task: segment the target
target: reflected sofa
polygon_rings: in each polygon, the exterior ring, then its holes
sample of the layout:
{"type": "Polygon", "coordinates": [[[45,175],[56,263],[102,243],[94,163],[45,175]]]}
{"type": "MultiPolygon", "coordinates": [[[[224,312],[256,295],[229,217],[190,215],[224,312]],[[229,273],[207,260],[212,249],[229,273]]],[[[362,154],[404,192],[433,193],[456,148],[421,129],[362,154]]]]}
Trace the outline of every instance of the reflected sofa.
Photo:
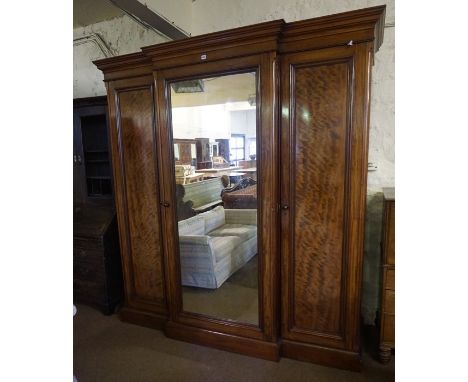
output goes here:
{"type": "Polygon", "coordinates": [[[182,285],[213,289],[219,288],[230,276],[250,260],[257,252],[257,209],[241,209],[229,210],[219,206],[211,210],[182,221],[178,222],[182,285]]]}

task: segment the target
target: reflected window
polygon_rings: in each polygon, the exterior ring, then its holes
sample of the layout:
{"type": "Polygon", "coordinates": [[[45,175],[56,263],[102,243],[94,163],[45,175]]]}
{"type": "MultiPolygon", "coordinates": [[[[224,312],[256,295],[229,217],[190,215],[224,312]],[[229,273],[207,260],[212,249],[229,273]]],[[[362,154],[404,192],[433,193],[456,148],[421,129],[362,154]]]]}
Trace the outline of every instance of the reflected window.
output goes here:
{"type": "Polygon", "coordinates": [[[244,135],[236,134],[232,134],[229,142],[230,150],[230,160],[238,162],[240,160],[244,160],[245,158],[245,137],[244,135]]]}

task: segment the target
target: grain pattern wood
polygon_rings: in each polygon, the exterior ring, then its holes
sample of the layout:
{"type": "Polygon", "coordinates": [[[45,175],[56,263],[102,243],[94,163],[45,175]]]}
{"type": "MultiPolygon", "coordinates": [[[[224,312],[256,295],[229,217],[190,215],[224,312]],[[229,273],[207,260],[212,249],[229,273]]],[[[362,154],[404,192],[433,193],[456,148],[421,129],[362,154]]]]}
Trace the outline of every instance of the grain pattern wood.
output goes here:
{"type": "Polygon", "coordinates": [[[295,107],[294,114],[294,140],[292,144],[294,160],[294,170],[292,182],[293,194],[290,210],[294,217],[293,271],[294,277],[291,305],[293,309],[292,325],[297,328],[341,335],[341,297],[343,250],[343,224],[346,209],[345,200],[346,175],[347,123],[348,118],[350,67],[349,62],[337,62],[314,66],[297,67],[293,74],[295,79],[294,88],[295,107]]]}
{"type": "Polygon", "coordinates": [[[162,261],[160,246],[159,200],[157,193],[157,187],[153,141],[153,113],[152,88],[148,88],[120,91],[118,95],[120,128],[120,136],[126,174],[125,182],[127,199],[127,210],[134,277],[134,294],[144,299],[164,301],[164,294],[163,281],[161,277],[162,261]]]}
{"type": "Polygon", "coordinates": [[[324,347],[295,341],[282,340],[280,354],[285,357],[296,359],[302,361],[312,362],[332,367],[355,371],[361,371],[361,360],[359,354],[355,352],[324,347]]]}
{"type": "MultiPolygon", "coordinates": [[[[108,84],[110,126],[116,196],[116,208],[117,208],[125,288],[125,308],[140,311],[144,314],[157,314],[163,316],[167,315],[166,297],[164,282],[158,184],[156,165],[156,144],[154,138],[154,109],[152,76],[113,81],[108,84]]],[[[125,317],[136,317],[130,314],[125,317]]]]}
{"type": "Polygon", "coordinates": [[[368,120],[368,93],[370,65],[369,44],[355,46],[331,48],[282,56],[282,124],[281,141],[283,158],[281,167],[282,205],[289,207],[282,212],[282,336],[286,339],[355,352],[359,352],[359,315],[363,238],[367,152],[368,120]]]}
{"type": "Polygon", "coordinates": [[[304,340],[309,333],[309,341],[324,345],[343,347],[343,272],[344,230],[347,202],[345,198],[347,179],[347,156],[349,120],[348,114],[351,98],[350,93],[353,51],[331,50],[319,56],[313,53],[307,53],[284,56],[282,66],[283,110],[287,107],[289,114],[283,111],[282,132],[282,147],[283,159],[281,176],[283,213],[282,270],[282,336],[292,340],[304,340]]]}

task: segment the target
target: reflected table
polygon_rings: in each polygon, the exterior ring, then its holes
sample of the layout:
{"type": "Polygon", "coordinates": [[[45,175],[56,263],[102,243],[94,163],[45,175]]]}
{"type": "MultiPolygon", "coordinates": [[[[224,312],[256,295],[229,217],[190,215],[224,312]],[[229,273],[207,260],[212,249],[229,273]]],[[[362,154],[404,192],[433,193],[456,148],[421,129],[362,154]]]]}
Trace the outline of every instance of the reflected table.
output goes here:
{"type": "Polygon", "coordinates": [[[248,168],[243,168],[238,170],[234,170],[234,172],[241,172],[255,180],[257,180],[257,168],[255,167],[252,167],[248,168]]]}

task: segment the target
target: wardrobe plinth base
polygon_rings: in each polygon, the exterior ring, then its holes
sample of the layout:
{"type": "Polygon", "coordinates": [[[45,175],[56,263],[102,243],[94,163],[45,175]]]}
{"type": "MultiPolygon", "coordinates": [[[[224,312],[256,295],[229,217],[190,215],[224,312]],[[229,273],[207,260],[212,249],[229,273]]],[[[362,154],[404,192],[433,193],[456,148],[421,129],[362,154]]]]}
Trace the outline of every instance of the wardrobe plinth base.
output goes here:
{"type": "Polygon", "coordinates": [[[168,319],[168,317],[164,315],[152,312],[138,310],[127,306],[123,306],[119,312],[120,320],[126,322],[138,325],[157,329],[162,330],[164,326],[168,319]]]}
{"type": "Polygon", "coordinates": [[[237,336],[208,330],[185,325],[170,321],[168,321],[164,327],[164,331],[167,337],[192,343],[212,347],[218,349],[255,357],[272,361],[279,361],[279,347],[277,343],[262,341],[255,339],[237,336]]]}
{"type": "Polygon", "coordinates": [[[281,344],[281,356],[294,359],[342,369],[354,371],[361,371],[361,358],[359,353],[314,345],[283,340],[281,344]]]}

